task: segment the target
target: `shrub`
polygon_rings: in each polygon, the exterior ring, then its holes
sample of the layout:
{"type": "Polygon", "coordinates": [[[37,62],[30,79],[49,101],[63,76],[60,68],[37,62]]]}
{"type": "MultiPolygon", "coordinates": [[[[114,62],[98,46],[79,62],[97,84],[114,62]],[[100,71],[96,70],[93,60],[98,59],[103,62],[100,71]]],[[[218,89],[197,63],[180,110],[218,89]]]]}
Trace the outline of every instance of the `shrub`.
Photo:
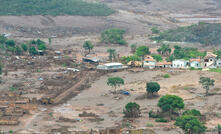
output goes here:
{"type": "Polygon", "coordinates": [[[182,115],[190,115],[197,116],[201,116],[201,115],[200,111],[199,111],[195,109],[191,109],[193,110],[188,110],[184,111],[182,115]]]}
{"type": "Polygon", "coordinates": [[[151,123],[148,123],[147,122],[146,127],[152,127],[155,126],[151,123]]]}
{"type": "Polygon", "coordinates": [[[158,118],[154,121],[159,122],[167,122],[169,121],[163,118],[158,118]]]}
{"type": "Polygon", "coordinates": [[[166,78],[170,78],[170,75],[168,74],[166,74],[162,77],[166,78]]]}
{"type": "Polygon", "coordinates": [[[29,49],[29,53],[30,55],[34,55],[38,54],[38,53],[35,47],[33,46],[32,45],[29,49]]]}
{"type": "Polygon", "coordinates": [[[150,111],[149,113],[149,117],[152,118],[160,118],[162,117],[158,114],[154,114],[153,111],[150,111]]]}

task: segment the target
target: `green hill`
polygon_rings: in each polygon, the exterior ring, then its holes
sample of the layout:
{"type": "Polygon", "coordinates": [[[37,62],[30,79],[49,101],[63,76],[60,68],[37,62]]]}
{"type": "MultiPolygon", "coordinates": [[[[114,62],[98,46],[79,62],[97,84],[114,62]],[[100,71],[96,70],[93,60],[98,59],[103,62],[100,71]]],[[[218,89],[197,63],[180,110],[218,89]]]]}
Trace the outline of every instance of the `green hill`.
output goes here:
{"type": "Polygon", "coordinates": [[[2,16],[9,15],[13,15],[17,16],[24,15],[28,16],[33,15],[51,15],[55,16],[62,15],[71,15],[90,16],[107,16],[115,12],[111,9],[106,6],[106,5],[98,3],[92,3],[86,2],[82,0],[0,0],[0,15],[2,16]]]}
{"type": "Polygon", "coordinates": [[[163,32],[158,36],[151,38],[154,40],[160,41],[164,40],[169,41],[188,42],[198,42],[202,44],[211,45],[220,45],[221,43],[221,23],[209,24],[211,23],[201,23],[193,25],[186,27],[179,27],[175,29],[171,29],[163,32]]]}

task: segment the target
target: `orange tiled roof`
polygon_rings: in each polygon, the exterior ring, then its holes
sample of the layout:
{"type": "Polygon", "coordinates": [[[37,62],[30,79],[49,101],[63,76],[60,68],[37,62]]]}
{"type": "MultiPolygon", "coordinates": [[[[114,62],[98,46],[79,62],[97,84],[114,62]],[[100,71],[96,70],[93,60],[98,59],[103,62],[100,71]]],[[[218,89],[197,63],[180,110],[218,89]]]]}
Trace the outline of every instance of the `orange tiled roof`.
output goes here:
{"type": "Polygon", "coordinates": [[[156,66],[168,65],[171,65],[173,63],[169,62],[163,61],[165,62],[158,62],[157,61],[156,66]]]}
{"type": "Polygon", "coordinates": [[[199,62],[202,60],[198,59],[190,59],[190,62],[196,61],[199,62]]]}

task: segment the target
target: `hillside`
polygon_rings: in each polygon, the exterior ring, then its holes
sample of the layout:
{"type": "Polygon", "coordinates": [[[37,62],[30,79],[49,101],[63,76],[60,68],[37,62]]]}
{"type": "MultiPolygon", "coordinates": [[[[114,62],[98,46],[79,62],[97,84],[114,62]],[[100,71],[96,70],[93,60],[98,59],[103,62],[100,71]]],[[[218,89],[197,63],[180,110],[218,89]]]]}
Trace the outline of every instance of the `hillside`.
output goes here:
{"type": "Polygon", "coordinates": [[[51,15],[55,16],[62,15],[72,15],[91,16],[107,16],[113,13],[114,11],[103,4],[86,2],[81,0],[0,0],[0,14],[1,16],[10,15],[16,15],[14,16],[25,15],[29,16],[32,15],[51,15]]]}
{"type": "Polygon", "coordinates": [[[171,29],[163,32],[158,36],[153,38],[155,40],[161,41],[162,40],[170,41],[187,42],[197,42],[202,44],[211,45],[217,45],[221,44],[221,23],[214,24],[206,23],[198,23],[200,24],[196,24],[186,27],[179,27],[175,29],[171,29]]]}

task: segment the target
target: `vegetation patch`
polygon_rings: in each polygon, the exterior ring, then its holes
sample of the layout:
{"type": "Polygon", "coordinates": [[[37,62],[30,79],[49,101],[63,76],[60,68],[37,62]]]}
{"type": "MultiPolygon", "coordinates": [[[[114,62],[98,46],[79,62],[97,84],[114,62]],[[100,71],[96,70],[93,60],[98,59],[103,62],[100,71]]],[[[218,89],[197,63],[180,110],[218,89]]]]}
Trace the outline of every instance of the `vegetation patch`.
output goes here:
{"type": "Polygon", "coordinates": [[[217,68],[213,68],[215,69],[211,69],[208,71],[220,73],[221,75],[221,69],[217,68]]]}
{"type": "Polygon", "coordinates": [[[107,16],[115,12],[111,9],[106,6],[106,5],[98,3],[92,3],[86,2],[82,0],[0,0],[0,15],[4,16],[5,15],[17,15],[15,16],[26,15],[28,16],[33,15],[50,15],[54,16],[63,15],[72,15],[91,16],[107,16]]]}
{"type": "Polygon", "coordinates": [[[199,24],[195,24],[190,26],[184,27],[179,27],[175,29],[171,29],[160,33],[159,36],[152,37],[153,40],[158,41],[162,41],[164,40],[168,41],[187,42],[197,42],[202,44],[211,45],[217,45],[221,44],[221,37],[220,39],[221,33],[221,23],[212,24],[208,23],[204,23],[200,22],[199,24]]]}
{"type": "Polygon", "coordinates": [[[114,28],[113,29],[109,29],[102,32],[101,35],[101,41],[105,43],[109,43],[116,44],[125,45],[128,43],[122,38],[124,38],[123,35],[124,35],[126,31],[122,29],[114,28]]]}

